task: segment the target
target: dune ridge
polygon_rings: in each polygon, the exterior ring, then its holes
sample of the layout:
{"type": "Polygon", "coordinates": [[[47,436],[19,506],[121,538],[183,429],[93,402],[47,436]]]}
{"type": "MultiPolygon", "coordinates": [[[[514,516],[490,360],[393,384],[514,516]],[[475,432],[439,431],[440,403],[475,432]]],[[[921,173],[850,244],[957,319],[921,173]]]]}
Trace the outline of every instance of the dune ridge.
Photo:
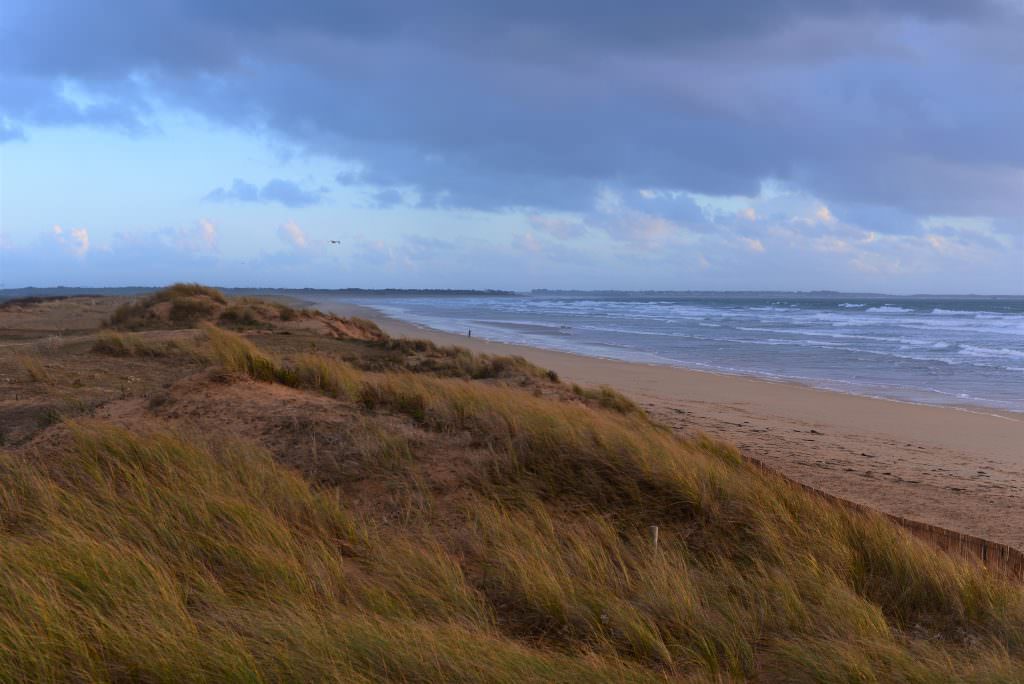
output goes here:
{"type": "Polygon", "coordinates": [[[1024,594],[1020,585],[927,545],[878,514],[834,504],[750,463],[731,445],[702,435],[682,438],[614,389],[574,385],[523,358],[475,353],[426,341],[372,335],[362,339],[275,324],[230,329],[212,317],[178,330],[92,333],[30,348],[35,369],[0,347],[0,374],[7,378],[3,404],[7,444],[0,452],[6,486],[0,494],[0,679],[263,681],[747,681],[1015,681],[1024,676],[1024,594]],[[647,530],[659,526],[657,546],[647,530]]]}

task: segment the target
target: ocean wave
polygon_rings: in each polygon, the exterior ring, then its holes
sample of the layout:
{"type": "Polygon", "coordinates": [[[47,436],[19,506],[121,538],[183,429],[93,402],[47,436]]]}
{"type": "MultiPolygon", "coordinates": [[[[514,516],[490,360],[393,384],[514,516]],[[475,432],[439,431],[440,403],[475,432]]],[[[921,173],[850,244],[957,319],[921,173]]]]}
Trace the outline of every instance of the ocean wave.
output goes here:
{"type": "Polygon", "coordinates": [[[888,305],[883,305],[881,306],[868,308],[865,311],[869,313],[909,313],[913,312],[913,309],[888,305]]]}
{"type": "Polygon", "coordinates": [[[992,311],[978,310],[973,311],[952,309],[934,308],[931,312],[932,315],[943,316],[970,316],[984,318],[1005,318],[1007,314],[992,311]]]}
{"type": "Polygon", "coordinates": [[[1005,348],[998,348],[998,349],[965,344],[961,344],[959,353],[971,356],[990,357],[994,356],[999,357],[1019,359],[1024,359],[1024,350],[1020,350],[1005,348]]]}
{"type": "Polygon", "coordinates": [[[836,306],[843,308],[858,308],[865,307],[867,304],[859,303],[841,303],[836,306]]]}

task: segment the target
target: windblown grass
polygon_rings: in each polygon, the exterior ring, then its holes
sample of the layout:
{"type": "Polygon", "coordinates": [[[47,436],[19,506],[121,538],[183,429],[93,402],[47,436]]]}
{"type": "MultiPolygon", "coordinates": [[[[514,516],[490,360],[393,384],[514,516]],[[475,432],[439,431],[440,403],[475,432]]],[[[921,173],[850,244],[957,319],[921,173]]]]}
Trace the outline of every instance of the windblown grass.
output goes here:
{"type": "Polygon", "coordinates": [[[403,338],[388,338],[382,345],[387,349],[400,352],[406,357],[407,367],[417,372],[428,372],[443,376],[471,379],[521,378],[530,379],[541,379],[556,383],[560,380],[555,372],[541,368],[520,356],[477,354],[458,346],[439,346],[429,341],[403,338]]]}
{"type": "Polygon", "coordinates": [[[221,304],[227,304],[227,299],[223,293],[218,289],[196,283],[177,283],[161,289],[149,296],[152,302],[169,301],[173,301],[177,299],[202,296],[221,304]]]}
{"type": "Polygon", "coordinates": [[[4,454],[0,460],[3,477],[0,583],[0,680],[167,681],[499,681],[657,681],[653,673],[602,657],[577,658],[530,647],[500,634],[480,593],[468,584],[457,562],[438,545],[398,539],[378,544],[328,495],[314,493],[301,479],[278,466],[258,450],[231,443],[212,447],[163,432],[133,434],[103,424],[73,424],[74,446],[60,458],[41,463],[4,454]]]}
{"type": "Polygon", "coordinates": [[[107,331],[100,334],[92,347],[93,352],[114,356],[137,357],[155,357],[166,356],[182,349],[178,343],[167,341],[156,343],[146,339],[138,334],[107,331]]]}
{"type": "Polygon", "coordinates": [[[631,400],[610,386],[602,385],[595,389],[584,388],[576,384],[572,384],[572,391],[575,395],[605,408],[625,414],[643,414],[642,410],[631,400]]]}
{"type": "MultiPolygon", "coordinates": [[[[747,678],[766,671],[807,673],[807,682],[886,678],[922,681],[980,671],[1011,679],[1019,674],[1024,646],[1024,595],[1019,588],[938,552],[881,518],[839,507],[747,465],[731,447],[703,438],[689,443],[654,425],[633,405],[604,390],[588,396],[597,406],[554,401],[512,388],[410,373],[365,373],[341,364],[344,392],[327,389],[332,383],[301,383],[358,403],[368,412],[395,412],[434,432],[471,435],[477,447],[493,454],[471,480],[479,495],[496,503],[473,509],[477,533],[467,552],[472,576],[501,615],[499,621],[516,638],[540,640],[565,651],[586,650],[671,672],[747,678]],[[647,525],[660,525],[663,542],[655,553],[644,535],[647,525]]],[[[302,366],[316,367],[315,357],[305,357],[302,366]]]]}
{"type": "Polygon", "coordinates": [[[179,326],[195,323],[215,315],[227,305],[227,299],[220,290],[192,283],[179,283],[159,290],[144,298],[128,302],[118,307],[107,322],[108,327],[135,329],[151,327],[164,327],[168,324],[179,326]],[[168,320],[161,320],[155,313],[154,306],[170,304],[166,314],[168,320]]]}
{"type": "Polygon", "coordinates": [[[344,319],[348,324],[364,333],[368,339],[385,339],[387,336],[376,323],[370,320],[355,316],[344,319]]]}
{"type": "Polygon", "coordinates": [[[354,399],[359,396],[361,384],[360,375],[355,369],[345,363],[315,354],[301,354],[293,362],[293,371],[298,384],[323,392],[336,398],[343,398],[354,399]]]}
{"type": "Polygon", "coordinates": [[[45,383],[51,382],[52,378],[40,359],[36,356],[27,354],[20,354],[15,357],[16,362],[32,382],[45,383]]]}
{"type": "Polygon", "coordinates": [[[201,328],[207,339],[210,359],[228,371],[247,375],[257,380],[268,381],[280,381],[286,384],[294,384],[276,359],[261,351],[249,341],[240,335],[205,323],[201,328]]]}
{"type": "Polygon", "coordinates": [[[209,359],[233,373],[324,394],[347,420],[345,458],[363,459],[370,492],[414,491],[423,503],[399,515],[357,515],[346,508],[345,488],[314,490],[315,468],[300,468],[307,481],[254,446],[150,429],[132,433],[101,423],[70,423],[67,450],[41,458],[28,452],[0,457],[0,681],[67,678],[84,680],[505,681],[745,681],[841,682],[1024,681],[1024,591],[927,546],[883,519],[836,505],[748,465],[733,448],[706,438],[684,441],[601,389],[584,401],[551,399],[505,384],[406,372],[371,373],[312,353],[281,359],[235,333],[206,325],[204,346],[209,359]],[[418,453],[423,443],[458,446],[461,470],[430,480],[443,455],[418,453]],[[647,534],[650,524],[661,529],[657,548],[647,534]]]}

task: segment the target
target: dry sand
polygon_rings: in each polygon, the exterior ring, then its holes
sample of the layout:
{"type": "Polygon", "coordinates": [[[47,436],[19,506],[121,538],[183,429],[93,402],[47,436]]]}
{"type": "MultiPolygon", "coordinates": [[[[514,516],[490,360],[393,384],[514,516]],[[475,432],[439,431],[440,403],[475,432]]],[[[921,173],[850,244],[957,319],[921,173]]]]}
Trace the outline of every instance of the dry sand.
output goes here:
{"type": "Polygon", "coordinates": [[[661,421],[685,433],[700,431],[733,442],[744,452],[796,480],[832,494],[889,513],[1024,549],[1024,414],[989,412],[912,404],[820,390],[796,384],[603,359],[460,336],[428,329],[385,317],[374,310],[352,304],[316,302],[319,307],[343,315],[357,315],[373,319],[391,335],[424,338],[492,354],[518,354],[539,365],[555,370],[564,379],[586,385],[608,384],[630,396],[661,421]]]}

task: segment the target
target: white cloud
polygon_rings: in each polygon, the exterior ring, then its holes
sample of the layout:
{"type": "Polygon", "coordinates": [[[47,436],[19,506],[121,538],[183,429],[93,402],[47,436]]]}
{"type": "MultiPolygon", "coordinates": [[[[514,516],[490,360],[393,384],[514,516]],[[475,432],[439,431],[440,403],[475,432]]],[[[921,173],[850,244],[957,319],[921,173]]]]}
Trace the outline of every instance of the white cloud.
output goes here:
{"type": "Polygon", "coordinates": [[[822,204],[815,213],[815,218],[818,222],[826,224],[835,224],[837,220],[828,207],[822,204]]]}
{"type": "Polygon", "coordinates": [[[747,249],[754,252],[761,253],[765,252],[765,245],[758,239],[740,236],[740,239],[747,249]]]}
{"type": "Polygon", "coordinates": [[[527,232],[519,237],[514,241],[515,246],[523,250],[533,253],[539,253],[543,249],[541,244],[531,232],[527,232]]]}
{"type": "Polygon", "coordinates": [[[528,220],[532,228],[563,240],[581,236],[586,233],[586,227],[580,219],[553,215],[535,214],[529,216],[528,220]]]}
{"type": "Polygon", "coordinates": [[[290,244],[297,249],[303,249],[307,247],[308,243],[307,237],[302,229],[301,229],[293,219],[278,227],[278,235],[283,241],[290,244]]]}
{"type": "Polygon", "coordinates": [[[182,251],[197,253],[213,251],[216,247],[217,233],[215,224],[208,219],[202,218],[192,226],[165,231],[165,240],[182,251]]]}
{"type": "Polygon", "coordinates": [[[87,229],[83,228],[73,228],[67,231],[59,225],[53,225],[53,233],[58,243],[76,256],[82,257],[90,250],[90,239],[87,229]]]}
{"type": "Polygon", "coordinates": [[[823,236],[812,241],[814,249],[821,252],[836,253],[845,253],[851,251],[851,245],[845,240],[832,236],[823,236]]]}
{"type": "Polygon", "coordinates": [[[201,238],[208,248],[213,248],[216,238],[216,232],[215,225],[208,219],[203,218],[199,222],[201,238]]]}

